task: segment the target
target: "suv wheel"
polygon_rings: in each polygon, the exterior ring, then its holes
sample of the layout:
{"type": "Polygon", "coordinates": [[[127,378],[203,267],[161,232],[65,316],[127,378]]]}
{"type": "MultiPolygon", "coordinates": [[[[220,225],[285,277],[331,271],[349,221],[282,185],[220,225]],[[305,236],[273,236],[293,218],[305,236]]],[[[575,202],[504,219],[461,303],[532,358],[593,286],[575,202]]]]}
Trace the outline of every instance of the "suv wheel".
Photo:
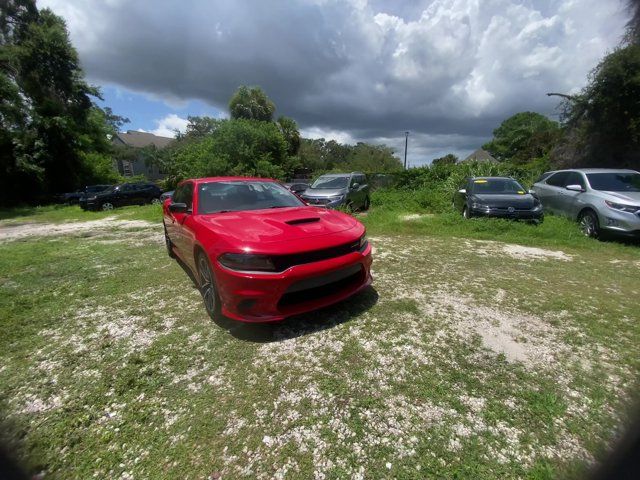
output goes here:
{"type": "Polygon", "coordinates": [[[370,198],[367,196],[365,199],[364,205],[363,206],[363,210],[368,210],[370,206],[370,198]]]}
{"type": "Polygon", "coordinates": [[[462,216],[466,219],[470,219],[471,217],[471,215],[467,206],[465,206],[463,207],[462,216]]]}
{"type": "Polygon", "coordinates": [[[579,222],[580,229],[585,236],[593,238],[597,238],[599,234],[599,223],[597,215],[591,210],[587,210],[580,215],[579,222]]]}
{"type": "Polygon", "coordinates": [[[160,204],[162,203],[160,199],[160,198],[155,197],[157,198],[152,198],[150,203],[153,204],[160,204]]]}
{"type": "Polygon", "coordinates": [[[102,202],[101,209],[104,211],[109,211],[114,209],[114,205],[112,203],[108,202],[104,202],[103,204],[102,202]]]}

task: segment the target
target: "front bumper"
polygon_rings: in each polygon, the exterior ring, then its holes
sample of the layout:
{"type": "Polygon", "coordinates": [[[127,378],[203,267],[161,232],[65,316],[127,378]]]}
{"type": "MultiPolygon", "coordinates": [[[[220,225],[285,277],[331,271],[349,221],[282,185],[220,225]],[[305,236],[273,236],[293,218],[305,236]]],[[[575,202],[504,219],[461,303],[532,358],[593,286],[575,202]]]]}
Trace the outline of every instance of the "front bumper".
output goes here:
{"type": "Polygon", "coordinates": [[[609,208],[605,208],[599,212],[599,219],[600,227],[606,231],[620,235],[635,237],[640,237],[640,214],[636,213],[625,212],[609,208]]]}
{"type": "Polygon", "coordinates": [[[544,213],[543,209],[535,210],[521,210],[515,209],[510,211],[506,208],[475,208],[471,207],[471,211],[474,216],[482,216],[498,218],[528,220],[542,220],[544,217],[544,213]]]}
{"type": "Polygon", "coordinates": [[[326,208],[336,208],[340,206],[345,204],[345,198],[336,199],[334,200],[330,200],[325,197],[301,197],[308,205],[317,207],[326,208]]]}
{"type": "Polygon", "coordinates": [[[372,283],[370,269],[372,261],[371,252],[371,245],[369,243],[362,252],[354,252],[338,257],[316,262],[294,266],[280,273],[249,273],[230,270],[213,261],[218,289],[222,304],[222,314],[230,318],[245,322],[270,322],[282,320],[290,316],[315,310],[336,303],[349,297],[360,291],[372,283]]]}
{"type": "Polygon", "coordinates": [[[85,199],[81,199],[79,203],[80,207],[84,210],[95,210],[99,209],[99,204],[96,200],[90,201],[89,201],[85,199]]]}

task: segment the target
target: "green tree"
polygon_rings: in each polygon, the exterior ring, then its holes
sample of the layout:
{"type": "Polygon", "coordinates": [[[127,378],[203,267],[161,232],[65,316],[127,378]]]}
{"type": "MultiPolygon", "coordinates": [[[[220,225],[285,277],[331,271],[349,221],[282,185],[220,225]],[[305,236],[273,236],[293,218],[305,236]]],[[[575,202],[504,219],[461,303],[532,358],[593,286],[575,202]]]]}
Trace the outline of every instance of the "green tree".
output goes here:
{"type": "Polygon", "coordinates": [[[182,136],[189,137],[202,137],[214,133],[220,124],[222,120],[206,116],[188,116],[188,124],[184,134],[179,134],[176,138],[181,138],[182,136]]]}
{"type": "Polygon", "coordinates": [[[293,156],[297,155],[300,148],[301,139],[297,124],[293,119],[284,116],[280,116],[277,121],[278,128],[287,142],[288,146],[288,155],[293,156]]]}
{"type": "Polygon", "coordinates": [[[402,165],[399,159],[393,155],[393,150],[385,145],[372,145],[362,142],[358,142],[355,146],[350,148],[350,152],[345,165],[346,169],[352,171],[361,171],[369,173],[381,173],[385,172],[398,171],[402,169],[402,165]]]}
{"type": "Polygon", "coordinates": [[[590,73],[588,85],[578,94],[567,99],[562,103],[563,117],[567,132],[560,145],[553,153],[553,160],[557,165],[567,166],[640,167],[640,46],[632,44],[618,49],[605,57],[599,65],[590,73]]]}
{"type": "Polygon", "coordinates": [[[168,187],[185,178],[224,175],[244,175],[283,178],[297,166],[295,159],[287,155],[288,143],[275,123],[241,119],[235,120],[221,120],[214,132],[187,141],[177,142],[160,153],[160,167],[169,174],[168,187]]]}
{"type": "Polygon", "coordinates": [[[75,188],[85,180],[87,172],[97,171],[84,163],[93,161],[88,152],[108,153],[110,146],[107,136],[119,122],[125,120],[95,106],[91,97],[99,97],[99,91],[84,81],[77,54],[70,42],[64,21],[47,9],[38,11],[33,0],[8,0],[3,2],[0,18],[0,201],[5,204],[18,201],[29,201],[52,193],[75,188]]]}
{"type": "Polygon", "coordinates": [[[229,103],[229,107],[231,119],[239,119],[256,120],[268,122],[272,121],[275,110],[275,106],[262,89],[258,87],[254,87],[240,86],[232,97],[229,103]]]}
{"type": "Polygon", "coordinates": [[[557,144],[561,131],[559,123],[551,120],[543,115],[533,112],[520,112],[505,120],[493,133],[494,139],[482,147],[498,160],[520,164],[529,162],[536,158],[542,157],[548,154],[553,147],[557,144]]]}
{"type": "Polygon", "coordinates": [[[444,156],[443,157],[437,158],[432,161],[431,165],[435,166],[456,164],[459,160],[459,159],[456,155],[452,154],[448,154],[444,156]]]}

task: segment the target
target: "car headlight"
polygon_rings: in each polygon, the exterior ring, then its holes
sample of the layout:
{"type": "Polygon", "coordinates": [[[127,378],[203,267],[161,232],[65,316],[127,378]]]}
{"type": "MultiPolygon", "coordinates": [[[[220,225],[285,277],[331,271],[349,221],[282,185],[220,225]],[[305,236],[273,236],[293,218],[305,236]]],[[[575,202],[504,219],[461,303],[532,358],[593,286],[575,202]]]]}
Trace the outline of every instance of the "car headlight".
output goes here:
{"type": "Polygon", "coordinates": [[[616,210],[622,211],[630,213],[636,213],[640,211],[640,206],[636,206],[616,203],[608,200],[605,200],[605,204],[610,208],[616,210]]]}
{"type": "Polygon", "coordinates": [[[339,201],[344,199],[344,195],[337,195],[335,196],[328,197],[331,202],[339,201]]]}
{"type": "Polygon", "coordinates": [[[95,196],[91,196],[93,197],[88,197],[87,200],[89,201],[93,201],[97,199],[97,197],[95,196]]]}
{"type": "Polygon", "coordinates": [[[542,209],[542,204],[539,202],[538,202],[534,204],[533,209],[534,211],[538,211],[542,209]]]}
{"type": "Polygon", "coordinates": [[[367,238],[366,233],[362,235],[359,240],[359,250],[362,251],[365,249],[368,243],[368,239],[367,238]]]}
{"type": "Polygon", "coordinates": [[[490,208],[489,205],[475,202],[472,203],[472,208],[477,209],[488,209],[490,208]]]}
{"type": "Polygon", "coordinates": [[[271,257],[266,255],[237,253],[226,253],[217,258],[218,260],[223,266],[232,270],[245,271],[276,271],[275,266],[271,257]]]}

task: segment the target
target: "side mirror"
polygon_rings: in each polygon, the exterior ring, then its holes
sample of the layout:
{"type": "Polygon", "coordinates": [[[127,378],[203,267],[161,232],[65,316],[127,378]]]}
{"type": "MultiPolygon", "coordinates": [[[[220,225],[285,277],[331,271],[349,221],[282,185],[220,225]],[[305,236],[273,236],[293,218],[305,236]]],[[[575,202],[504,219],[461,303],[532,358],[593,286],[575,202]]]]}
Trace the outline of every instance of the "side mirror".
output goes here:
{"type": "Polygon", "coordinates": [[[466,194],[466,192],[467,194],[466,189],[462,188],[464,189],[460,189],[459,188],[458,193],[462,194],[466,194]]]}
{"type": "Polygon", "coordinates": [[[582,192],[586,190],[580,185],[574,184],[572,185],[568,185],[564,188],[571,191],[582,192]]]}
{"type": "Polygon", "coordinates": [[[357,189],[360,185],[359,183],[354,183],[351,187],[352,191],[353,190],[357,189]]]}
{"type": "Polygon", "coordinates": [[[175,213],[186,213],[188,212],[188,208],[186,204],[184,203],[170,203],[169,208],[170,212],[175,213]]]}

